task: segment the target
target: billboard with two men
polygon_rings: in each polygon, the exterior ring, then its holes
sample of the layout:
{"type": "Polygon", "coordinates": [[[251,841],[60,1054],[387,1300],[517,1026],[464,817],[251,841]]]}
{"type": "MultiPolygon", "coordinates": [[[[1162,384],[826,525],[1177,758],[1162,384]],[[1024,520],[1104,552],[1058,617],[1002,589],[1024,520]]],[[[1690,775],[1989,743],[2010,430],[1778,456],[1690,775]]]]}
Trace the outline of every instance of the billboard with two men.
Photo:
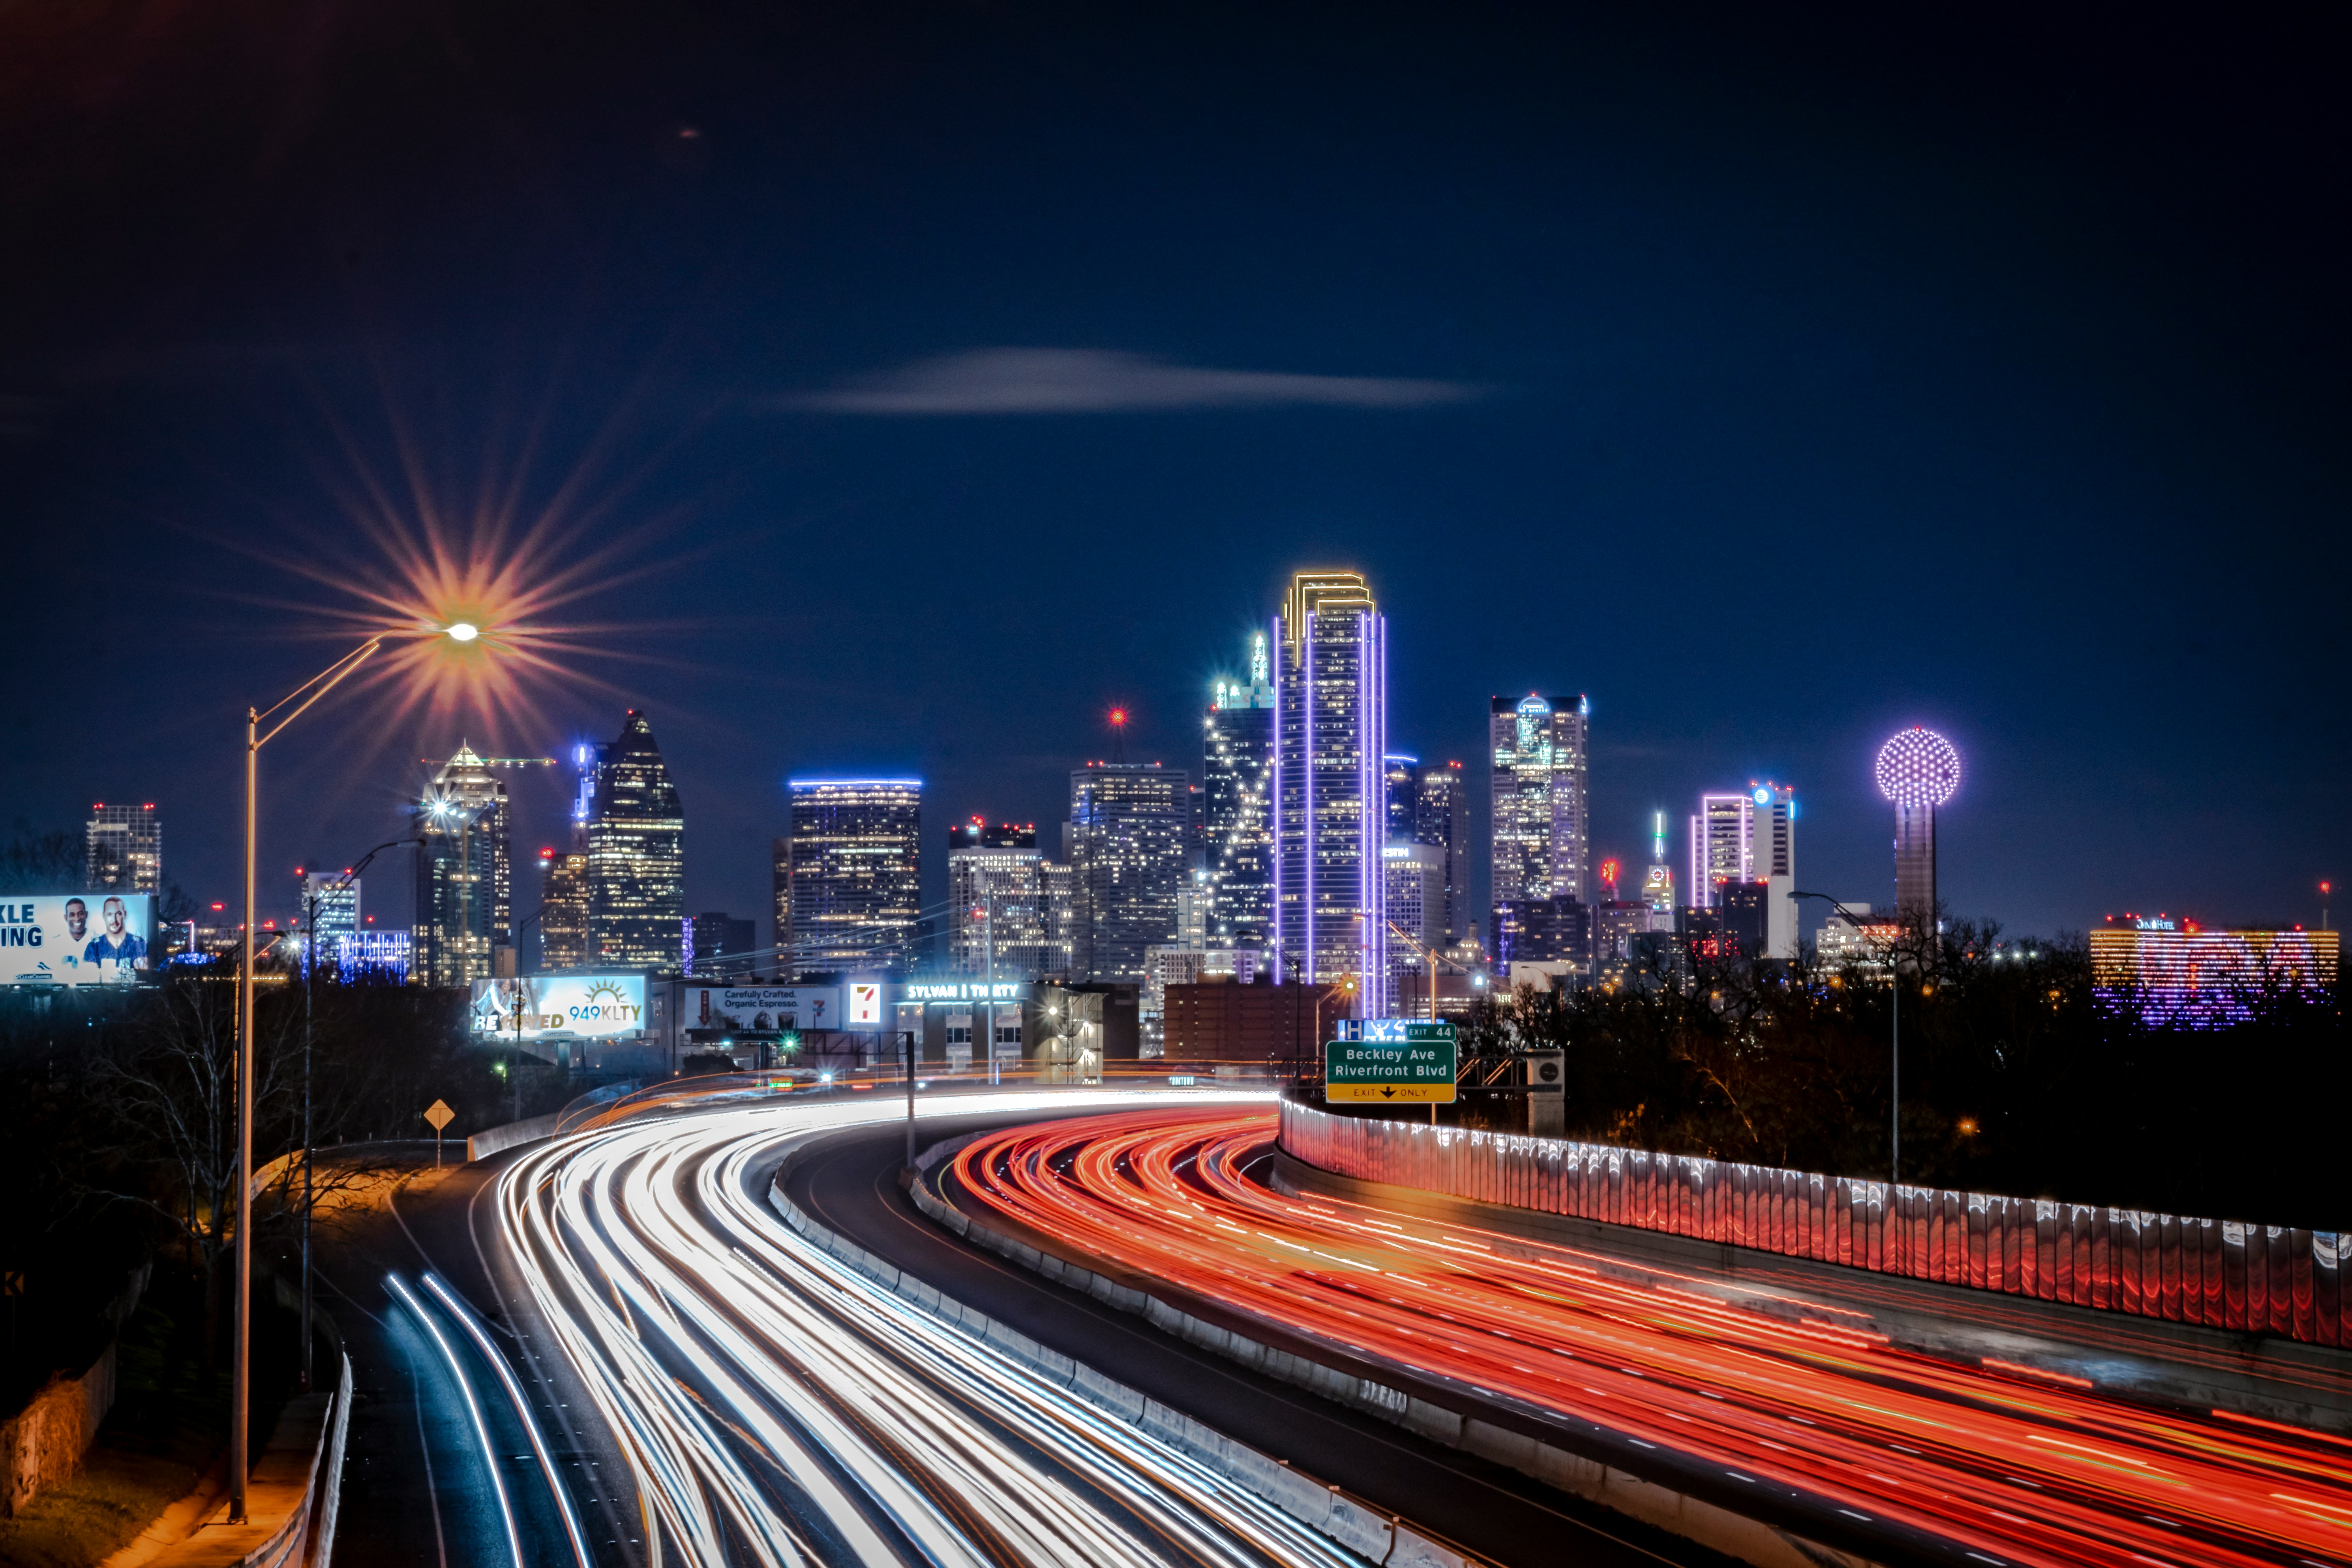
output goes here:
{"type": "Polygon", "coordinates": [[[151,894],[0,895],[0,984],[79,985],[131,984],[136,973],[152,968],[156,899],[151,894]]]}

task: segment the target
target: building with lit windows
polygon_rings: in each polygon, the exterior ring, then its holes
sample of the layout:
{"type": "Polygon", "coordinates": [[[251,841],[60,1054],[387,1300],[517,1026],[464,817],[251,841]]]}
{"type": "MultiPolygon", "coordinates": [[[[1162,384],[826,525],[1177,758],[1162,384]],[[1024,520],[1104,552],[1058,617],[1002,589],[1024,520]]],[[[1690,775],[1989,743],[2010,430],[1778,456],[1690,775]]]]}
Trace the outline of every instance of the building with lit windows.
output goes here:
{"type": "Polygon", "coordinates": [[[1413,842],[1417,825],[1421,765],[1417,757],[1390,752],[1382,758],[1383,795],[1385,815],[1385,843],[1413,842]]]}
{"type": "Polygon", "coordinates": [[[1495,908],[1492,963],[1496,971],[1506,973],[1513,963],[1567,964],[1579,973],[1590,973],[1593,956],[1593,910],[1579,900],[1560,898],[1506,900],[1495,908]]]}
{"type": "Polygon", "coordinates": [[[1688,895],[1691,907],[1713,908],[1719,904],[1722,887],[1749,879],[1752,824],[1748,797],[1745,792],[1704,793],[1690,821],[1688,895]]]}
{"type": "Polygon", "coordinates": [[[342,941],[357,934],[362,928],[361,914],[362,879],[337,872],[301,872],[299,919],[306,927],[305,963],[336,966],[342,941]]]}
{"type": "Polygon", "coordinates": [[[588,964],[588,858],[584,847],[561,855],[551,847],[541,851],[542,889],[539,931],[541,944],[540,967],[547,970],[580,968],[588,964]]]}
{"type": "Polygon", "coordinates": [[[1217,679],[1204,721],[1204,764],[1202,800],[1206,868],[1213,889],[1207,921],[1212,939],[1223,946],[1263,945],[1271,932],[1273,881],[1271,780],[1275,748],[1275,702],[1267,637],[1261,632],[1252,638],[1249,681],[1217,679]]]}
{"type": "Polygon", "coordinates": [[[1342,984],[1353,979],[1360,1016],[1383,1016],[1389,975],[1384,876],[1380,851],[1386,840],[1386,652],[1384,619],[1361,575],[1345,572],[1301,572],[1294,577],[1270,637],[1275,661],[1276,756],[1273,785],[1276,866],[1272,944],[1279,980],[1342,984]]]}
{"type": "Polygon", "coordinates": [[[95,804],[86,823],[85,891],[158,894],[162,888],[161,825],[152,803],[136,805],[95,804]]]}
{"type": "Polygon", "coordinates": [[[2243,1021],[2290,993],[2318,996],[2334,990],[2339,975],[2339,933],[2334,931],[2244,929],[2210,931],[2191,921],[2125,915],[2089,933],[2095,995],[2108,1007],[2137,1012],[2145,1023],[2157,1026],[2215,1027],[2243,1021]]]}
{"type": "Polygon", "coordinates": [[[1034,825],[990,826],[978,816],[949,830],[948,971],[955,975],[1031,983],[1057,971],[1047,937],[1048,919],[1041,853],[1036,849],[1034,825]]]}
{"type": "Polygon", "coordinates": [[[1762,780],[1742,792],[1705,793],[1690,823],[1690,890],[1693,908],[1725,909],[1734,889],[1759,888],[1736,894],[1741,913],[1734,927],[1741,957],[1794,960],[1800,939],[1794,889],[1794,826],[1796,808],[1792,789],[1762,780]]]}
{"type": "Polygon", "coordinates": [[[630,709],[618,736],[601,749],[596,770],[594,800],[587,834],[590,963],[676,972],[682,967],[685,921],[683,825],[681,802],[644,712],[630,709]]]}
{"type": "Polygon", "coordinates": [[[1442,909],[1434,918],[1446,943],[1470,935],[1466,843],[1467,819],[1464,805],[1464,768],[1457,760],[1441,764],[1431,763],[1420,767],[1412,841],[1438,849],[1443,857],[1444,889],[1442,909]]]}
{"type": "Polygon", "coordinates": [[[1046,975],[1068,983],[1074,974],[1079,900],[1077,872],[1070,864],[1049,861],[1041,862],[1039,873],[1043,900],[1046,975]]]}
{"type": "Polygon", "coordinates": [[[1071,772],[1070,816],[1065,830],[1068,858],[1075,875],[1072,971],[1082,984],[1142,983],[1147,948],[1176,942],[1180,925],[1179,896],[1188,877],[1187,832],[1190,816],[1188,774],[1159,764],[1096,762],[1071,772]]]}
{"type": "Polygon", "coordinates": [[[788,952],[793,973],[860,969],[903,976],[914,968],[921,907],[920,849],[921,781],[911,777],[789,780],[791,830],[782,841],[778,876],[786,887],[785,918],[778,931],[778,947],[788,952]]]}
{"type": "Polygon", "coordinates": [[[494,878],[494,841],[478,825],[485,812],[439,795],[427,795],[412,814],[415,874],[412,952],[413,972],[419,984],[436,986],[464,985],[493,974],[493,926],[489,892],[494,878]]]}
{"type": "MultiPolygon", "coordinates": [[[[1588,700],[1528,696],[1517,700],[1497,697],[1490,702],[1491,903],[1498,914],[1505,904],[1569,900],[1585,904],[1595,895],[1590,866],[1588,805],[1588,700]]],[[[1493,948],[1499,957],[1502,948],[1498,924],[1493,948]]]]}
{"type": "Polygon", "coordinates": [[[1390,956],[1392,999],[1404,975],[1423,973],[1425,992],[1429,952],[1442,953],[1450,940],[1443,923],[1446,901],[1446,855],[1438,846],[1393,839],[1382,848],[1386,916],[1390,925],[1390,956]]]}

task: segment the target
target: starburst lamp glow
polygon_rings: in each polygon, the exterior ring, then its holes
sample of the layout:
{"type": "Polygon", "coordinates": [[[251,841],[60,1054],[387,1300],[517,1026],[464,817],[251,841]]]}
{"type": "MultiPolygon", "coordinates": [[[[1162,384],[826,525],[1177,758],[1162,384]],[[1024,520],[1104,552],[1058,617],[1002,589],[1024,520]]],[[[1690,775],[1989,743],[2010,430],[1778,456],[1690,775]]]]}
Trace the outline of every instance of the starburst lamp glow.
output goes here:
{"type": "Polygon", "coordinates": [[[479,635],[479,628],[468,622],[460,621],[449,625],[446,629],[446,635],[454,640],[462,643],[473,642],[479,635]]]}
{"type": "Polygon", "coordinates": [[[1932,930],[1936,916],[1936,812],[1956,794],[1962,774],[1959,755],[1950,742],[1933,731],[1917,726],[1897,732],[1884,744],[1877,756],[1874,774],[1881,792],[1896,808],[1896,904],[1899,916],[1932,930]]]}

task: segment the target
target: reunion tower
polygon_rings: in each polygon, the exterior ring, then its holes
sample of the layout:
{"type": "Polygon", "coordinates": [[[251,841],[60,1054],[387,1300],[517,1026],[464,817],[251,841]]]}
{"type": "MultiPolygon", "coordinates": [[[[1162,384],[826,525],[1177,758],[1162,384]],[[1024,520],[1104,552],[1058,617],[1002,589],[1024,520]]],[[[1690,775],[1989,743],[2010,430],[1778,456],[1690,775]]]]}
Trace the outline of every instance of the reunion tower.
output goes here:
{"type": "Polygon", "coordinates": [[[1875,775],[1879,790],[1895,807],[1896,905],[1898,915],[1907,921],[1916,918],[1923,929],[1932,932],[1937,916],[1936,811],[1955,794],[1960,778],[1960,759],[1955,747],[1943,735],[1917,726],[1898,732],[1885,743],[1876,758],[1875,775]]]}

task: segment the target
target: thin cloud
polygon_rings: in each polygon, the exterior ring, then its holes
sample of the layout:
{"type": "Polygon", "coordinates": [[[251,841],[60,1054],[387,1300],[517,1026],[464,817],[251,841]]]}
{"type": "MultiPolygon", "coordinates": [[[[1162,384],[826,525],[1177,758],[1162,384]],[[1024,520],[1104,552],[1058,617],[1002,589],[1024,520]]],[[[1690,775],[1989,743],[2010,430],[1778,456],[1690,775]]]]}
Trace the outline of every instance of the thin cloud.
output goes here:
{"type": "Polygon", "coordinates": [[[835,413],[901,416],[1102,413],[1311,405],[1366,408],[1416,408],[1462,402],[1480,395],[1483,389],[1467,384],[1436,380],[1301,374],[1185,366],[1132,353],[1089,350],[998,348],[942,356],[850,382],[831,390],[785,398],[783,406],[835,413]]]}

